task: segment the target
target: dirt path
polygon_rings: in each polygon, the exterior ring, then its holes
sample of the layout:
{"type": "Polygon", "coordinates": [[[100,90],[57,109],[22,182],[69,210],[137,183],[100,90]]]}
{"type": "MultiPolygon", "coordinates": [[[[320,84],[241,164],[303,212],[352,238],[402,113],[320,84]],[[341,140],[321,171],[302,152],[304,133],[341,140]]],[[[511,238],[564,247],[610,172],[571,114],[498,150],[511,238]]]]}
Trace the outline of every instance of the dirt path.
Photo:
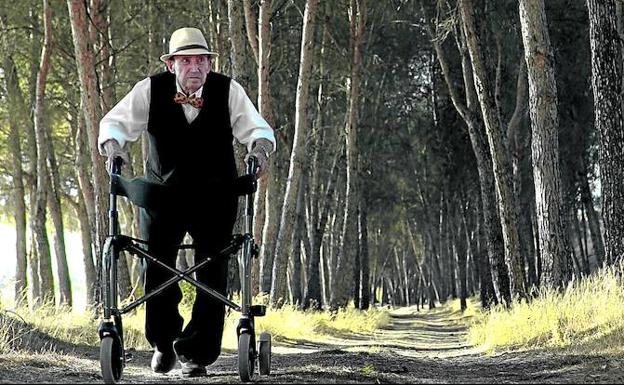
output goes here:
{"type": "MultiPolygon", "coordinates": [[[[482,354],[465,342],[466,327],[460,315],[445,309],[418,313],[413,307],[393,311],[390,326],[376,333],[373,338],[350,334],[333,336],[322,344],[306,341],[275,341],[272,369],[272,374],[267,377],[257,377],[258,383],[547,383],[622,383],[624,379],[624,360],[620,358],[593,356],[557,355],[540,352],[510,353],[492,356],[482,354]]],[[[62,354],[0,356],[0,382],[57,383],[101,383],[97,348],[84,346],[62,354]]],[[[209,368],[208,376],[196,379],[182,378],[179,367],[166,375],[154,375],[149,368],[150,351],[133,352],[133,359],[124,370],[123,383],[239,383],[236,356],[233,352],[223,354],[216,363],[209,368]]]]}

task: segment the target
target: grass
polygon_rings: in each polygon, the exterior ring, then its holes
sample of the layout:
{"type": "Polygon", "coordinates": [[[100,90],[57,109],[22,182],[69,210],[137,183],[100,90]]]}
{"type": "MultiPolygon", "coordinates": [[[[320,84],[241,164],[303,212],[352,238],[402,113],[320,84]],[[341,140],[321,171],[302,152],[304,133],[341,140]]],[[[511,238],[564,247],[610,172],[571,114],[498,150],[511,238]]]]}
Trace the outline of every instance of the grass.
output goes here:
{"type": "MultiPolygon", "coordinates": [[[[268,309],[265,317],[256,318],[256,328],[258,333],[268,332],[276,339],[286,340],[313,341],[321,342],[331,336],[340,336],[346,334],[370,334],[379,328],[388,324],[390,319],[388,311],[384,309],[372,308],[366,311],[355,310],[352,306],[333,313],[327,312],[302,311],[291,305],[286,305],[279,309],[268,309]]],[[[238,313],[232,313],[227,317],[224,335],[224,347],[236,349],[236,335],[235,330],[238,319],[238,313]]],[[[255,303],[266,303],[267,298],[258,298],[255,303]]]]}
{"type": "Polygon", "coordinates": [[[624,354],[624,266],[603,269],[588,277],[570,283],[565,291],[545,290],[529,303],[517,301],[510,310],[500,306],[477,314],[469,331],[470,342],[481,347],[490,352],[511,350],[546,349],[561,349],[574,353],[597,354],[624,354]]]}
{"type": "MultiPolygon", "coordinates": [[[[0,305],[0,354],[28,351],[42,353],[64,349],[73,345],[99,346],[99,338],[96,331],[100,322],[89,313],[78,314],[67,309],[60,309],[53,306],[43,306],[35,310],[24,308],[13,310],[2,309],[0,305]]],[[[334,313],[302,311],[288,305],[275,310],[268,309],[265,317],[256,318],[256,333],[269,332],[276,341],[322,341],[331,336],[336,336],[350,333],[363,334],[371,333],[389,322],[389,313],[383,309],[372,309],[363,312],[352,308],[345,309],[334,313]]],[[[150,349],[149,345],[144,336],[144,306],[139,311],[123,317],[126,346],[138,349],[150,349]]],[[[237,349],[236,328],[240,313],[230,312],[226,317],[223,344],[223,349],[233,351],[237,349]]],[[[179,310],[188,323],[190,316],[193,293],[184,288],[185,295],[179,310]]],[[[256,298],[255,303],[265,303],[267,298],[256,298]]]]}

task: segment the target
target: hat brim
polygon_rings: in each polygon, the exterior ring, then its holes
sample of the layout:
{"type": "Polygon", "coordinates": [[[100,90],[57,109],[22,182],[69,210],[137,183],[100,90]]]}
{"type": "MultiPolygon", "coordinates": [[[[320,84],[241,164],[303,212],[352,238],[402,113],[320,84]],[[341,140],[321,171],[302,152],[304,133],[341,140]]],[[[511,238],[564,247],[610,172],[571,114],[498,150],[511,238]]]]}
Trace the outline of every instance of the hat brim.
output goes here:
{"type": "Polygon", "coordinates": [[[206,50],[207,49],[199,48],[194,48],[192,49],[181,50],[171,54],[166,54],[161,56],[160,59],[161,61],[166,62],[166,61],[174,56],[189,55],[203,55],[218,56],[218,53],[206,50]]]}

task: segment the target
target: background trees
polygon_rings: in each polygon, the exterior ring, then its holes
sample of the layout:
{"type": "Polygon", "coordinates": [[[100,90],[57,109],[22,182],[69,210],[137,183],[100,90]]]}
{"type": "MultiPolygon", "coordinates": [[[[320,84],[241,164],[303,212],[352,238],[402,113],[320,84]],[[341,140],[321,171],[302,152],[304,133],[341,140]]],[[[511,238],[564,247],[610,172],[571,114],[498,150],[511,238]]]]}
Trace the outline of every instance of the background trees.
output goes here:
{"type": "MultiPolygon", "coordinates": [[[[361,309],[377,303],[426,306],[478,293],[484,306],[525,297],[544,284],[564,285],[570,277],[586,276],[604,263],[616,263],[621,253],[621,205],[622,145],[622,54],[615,1],[578,3],[561,0],[550,1],[534,15],[524,2],[481,0],[442,1],[396,0],[390,2],[286,0],[205,0],[182,4],[171,0],[63,2],[32,1],[0,5],[1,52],[0,71],[0,205],[4,217],[16,224],[15,298],[28,291],[31,305],[55,293],[57,303],[71,305],[72,296],[87,295],[89,305],[97,303],[97,258],[106,227],[106,174],[94,143],[99,118],[139,80],[164,68],[158,60],[173,30],[190,24],[202,28],[211,45],[221,52],[214,68],[238,79],[275,130],[278,143],[271,170],[257,194],[256,237],[262,248],[255,269],[255,290],[272,295],[272,303],[295,303],[306,308],[336,308],[352,302],[361,309]],[[61,236],[66,229],[80,232],[83,259],[67,262],[83,264],[88,293],[73,292],[62,264],[67,255],[61,236]]],[[[136,294],[141,282],[141,269],[134,260],[122,258],[120,278],[124,295],[136,294]]],[[[137,236],[137,210],[124,203],[122,210],[123,232],[137,236]]],[[[130,146],[132,164],[123,171],[135,175],[143,171],[144,145],[130,146]]]]}

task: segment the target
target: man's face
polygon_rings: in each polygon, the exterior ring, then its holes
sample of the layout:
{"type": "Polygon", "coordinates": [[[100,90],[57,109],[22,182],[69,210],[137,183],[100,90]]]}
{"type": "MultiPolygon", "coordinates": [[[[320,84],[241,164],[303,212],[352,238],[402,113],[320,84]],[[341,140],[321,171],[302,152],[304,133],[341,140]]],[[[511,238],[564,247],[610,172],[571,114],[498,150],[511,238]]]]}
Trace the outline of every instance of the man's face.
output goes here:
{"type": "Polygon", "coordinates": [[[171,59],[167,61],[167,65],[170,71],[175,74],[178,82],[187,94],[195,92],[204,84],[207,75],[211,69],[211,61],[208,55],[181,55],[179,56],[175,56],[171,59]]]}

